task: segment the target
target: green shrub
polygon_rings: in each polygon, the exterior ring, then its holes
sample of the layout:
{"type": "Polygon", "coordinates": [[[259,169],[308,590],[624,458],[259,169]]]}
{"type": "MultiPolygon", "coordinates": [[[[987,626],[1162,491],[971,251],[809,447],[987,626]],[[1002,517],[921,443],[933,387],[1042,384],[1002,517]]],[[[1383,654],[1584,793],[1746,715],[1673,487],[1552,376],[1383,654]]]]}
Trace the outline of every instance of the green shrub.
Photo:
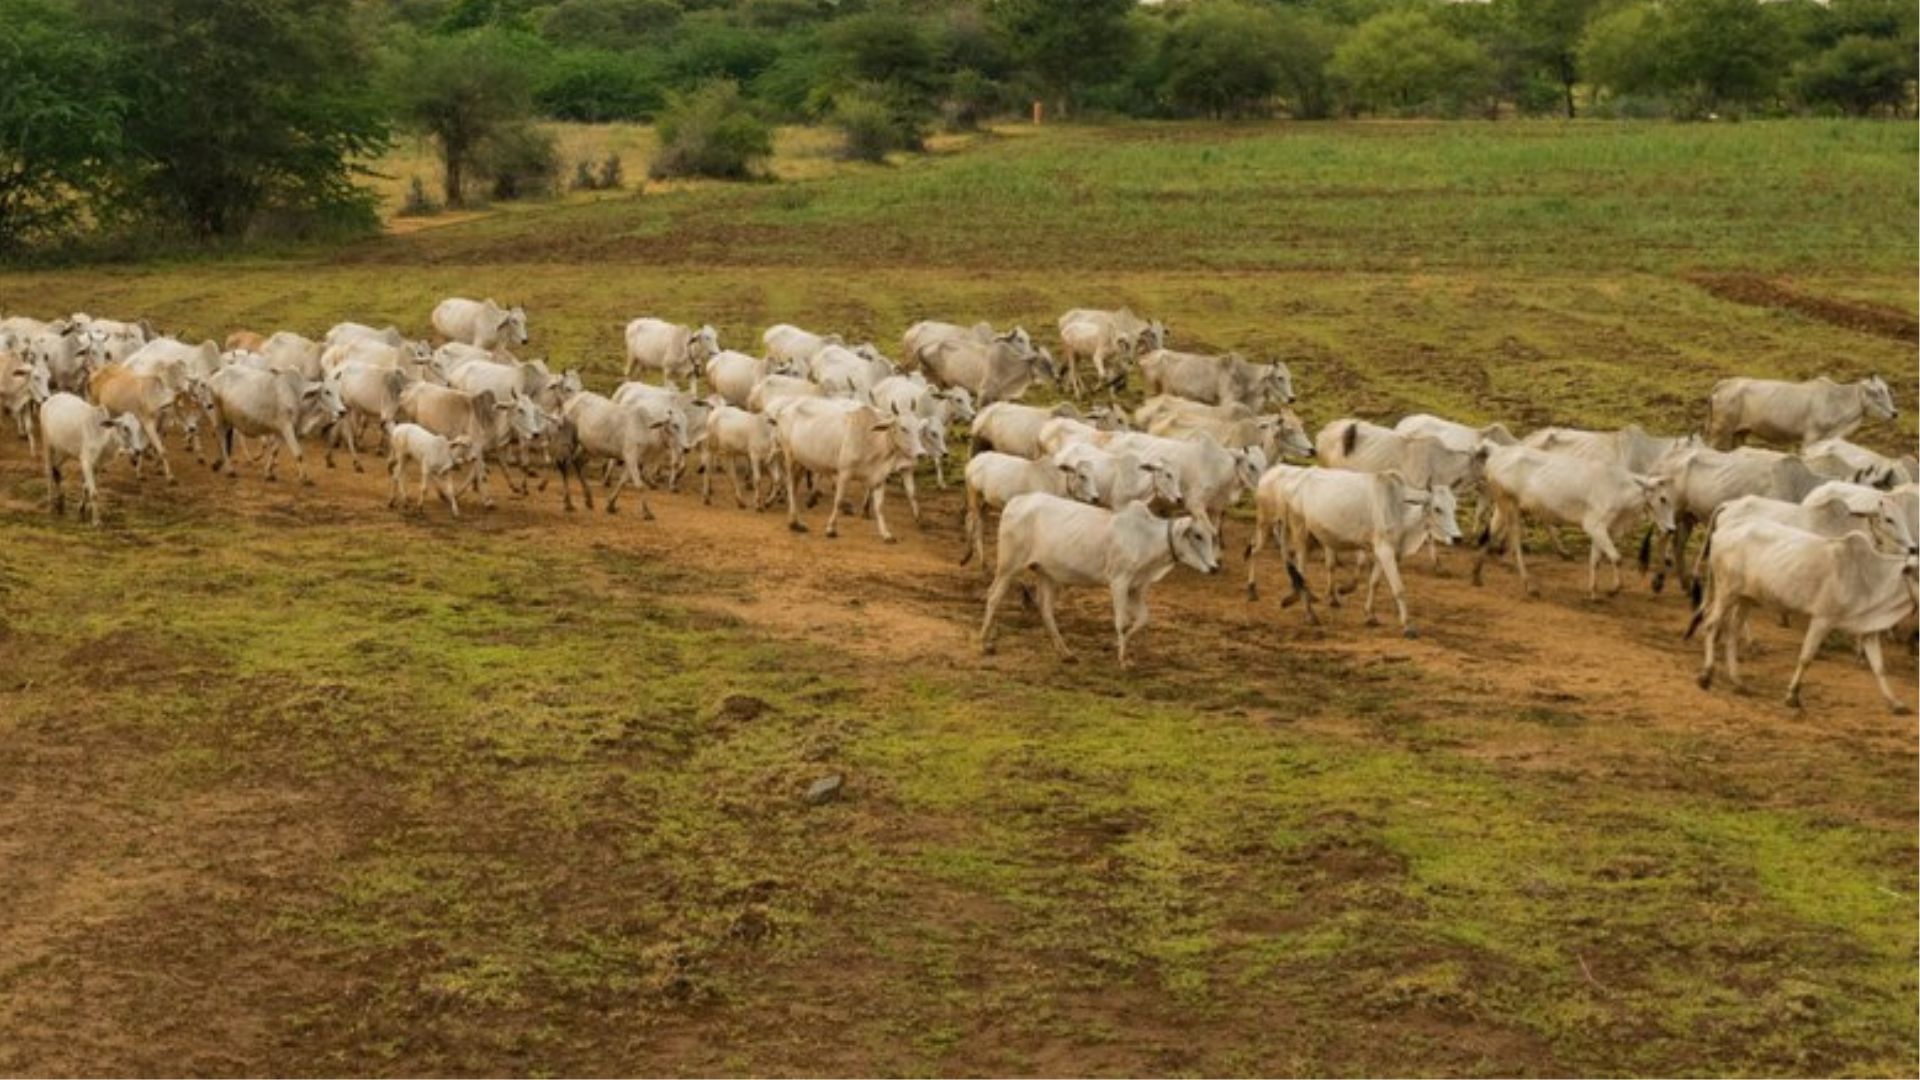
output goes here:
{"type": "Polygon", "coordinates": [[[516,124],[504,128],[489,138],[482,148],[478,164],[480,173],[491,181],[491,198],[503,200],[548,196],[556,191],[560,166],[556,143],[551,135],[530,124],[516,124]]]}
{"type": "Polygon", "coordinates": [[[556,119],[595,123],[623,120],[650,121],[664,104],[663,79],[656,60],[646,53],[619,53],[593,50],[564,53],[555,59],[533,97],[541,114],[556,119]]]}
{"type": "Polygon", "coordinates": [[[759,174],[772,152],[772,130],[752,112],[735,82],[721,79],[687,93],[671,95],[659,123],[660,148],[649,168],[655,178],[698,176],[726,179],[749,179],[759,174]]]}
{"type": "Polygon", "coordinates": [[[831,121],[843,134],[842,156],[852,160],[884,162],[887,154],[894,151],[921,151],[924,147],[924,127],[919,118],[911,111],[872,91],[856,91],[838,95],[835,100],[831,121]]]}
{"type": "Polygon", "coordinates": [[[442,207],[431,197],[422,178],[416,174],[411,179],[399,216],[430,216],[438,213],[442,207]]]}

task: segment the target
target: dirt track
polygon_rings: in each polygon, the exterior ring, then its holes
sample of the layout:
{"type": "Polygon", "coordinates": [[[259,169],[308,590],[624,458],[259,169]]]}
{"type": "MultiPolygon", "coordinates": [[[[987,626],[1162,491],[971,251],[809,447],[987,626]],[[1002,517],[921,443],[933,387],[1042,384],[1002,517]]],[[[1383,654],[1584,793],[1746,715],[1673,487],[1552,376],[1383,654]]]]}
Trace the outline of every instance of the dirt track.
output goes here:
{"type": "MultiPolygon", "coordinates": [[[[1239,649],[1295,649],[1412,667],[1496,701],[1555,705],[1593,717],[1661,727],[1725,726],[1786,736],[1859,735],[1891,751],[1912,751],[1911,723],[1890,718],[1864,669],[1833,644],[1810,671],[1804,712],[1779,703],[1800,634],[1773,626],[1760,630],[1761,653],[1744,668],[1749,692],[1700,691],[1691,679],[1700,659],[1698,645],[1680,640],[1689,607],[1677,587],[1655,597],[1630,565],[1622,594],[1593,603],[1584,599],[1584,541],[1570,563],[1538,551],[1529,561],[1543,595],[1523,600],[1509,561],[1489,565],[1483,588],[1468,584],[1471,550],[1448,551],[1436,578],[1421,555],[1407,564],[1409,603],[1420,638],[1400,637],[1383,586],[1378,627],[1361,625],[1357,590],[1343,609],[1322,609],[1325,627],[1310,628],[1299,608],[1280,609],[1285,580],[1270,549],[1260,555],[1262,595],[1249,603],[1241,587],[1249,522],[1237,518],[1228,525],[1223,573],[1211,581],[1180,568],[1152,593],[1153,621],[1138,640],[1137,661],[1148,672],[1173,664],[1231,670],[1239,649]]],[[[981,657],[974,645],[986,577],[977,566],[960,567],[959,490],[936,491],[929,475],[921,486],[925,521],[916,528],[895,485],[886,506],[898,543],[882,544],[869,520],[843,515],[839,539],[824,537],[825,506],[802,512],[812,531],[790,534],[781,503],[760,514],[734,508],[725,480],[715,483],[713,506],[702,506],[694,476],[681,493],[652,493],[657,520],[644,522],[630,493],[619,514],[561,510],[557,485],[523,499],[506,491],[496,476],[497,509],[486,512],[470,496],[457,523],[432,503],[420,528],[472,530],[531,543],[601,546],[751,579],[750,589],[720,592],[701,602],[784,636],[832,641],[878,660],[907,664],[958,664],[992,672],[1008,665],[1057,665],[1032,612],[1004,611],[995,655],[981,657]]],[[[382,464],[369,456],[367,473],[327,468],[312,454],[315,487],[298,486],[285,462],[280,482],[266,483],[245,463],[237,480],[219,478],[175,449],[178,485],[136,484],[122,464],[109,469],[108,512],[122,528],[145,500],[196,502],[281,518],[320,514],[390,521],[382,464]]],[[[1082,665],[1111,666],[1109,607],[1103,594],[1067,592],[1062,626],[1082,665]]],[[[1912,688],[1916,660],[1906,649],[1889,649],[1890,678],[1912,688]]],[[[0,458],[9,473],[29,468],[21,447],[0,458]]]]}

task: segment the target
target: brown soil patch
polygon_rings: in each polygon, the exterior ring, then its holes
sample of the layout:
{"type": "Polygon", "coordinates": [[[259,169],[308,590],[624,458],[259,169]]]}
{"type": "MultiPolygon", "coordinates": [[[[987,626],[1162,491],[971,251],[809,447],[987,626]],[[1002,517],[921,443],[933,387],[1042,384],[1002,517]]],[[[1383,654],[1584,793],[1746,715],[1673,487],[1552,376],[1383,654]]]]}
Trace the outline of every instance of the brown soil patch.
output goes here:
{"type": "Polygon", "coordinates": [[[1748,274],[1695,274],[1690,280],[1716,297],[1738,303],[1754,306],[1784,308],[1814,319],[1868,334],[1909,342],[1920,336],[1920,323],[1903,311],[1870,303],[1818,296],[1795,288],[1787,279],[1748,274]]]}

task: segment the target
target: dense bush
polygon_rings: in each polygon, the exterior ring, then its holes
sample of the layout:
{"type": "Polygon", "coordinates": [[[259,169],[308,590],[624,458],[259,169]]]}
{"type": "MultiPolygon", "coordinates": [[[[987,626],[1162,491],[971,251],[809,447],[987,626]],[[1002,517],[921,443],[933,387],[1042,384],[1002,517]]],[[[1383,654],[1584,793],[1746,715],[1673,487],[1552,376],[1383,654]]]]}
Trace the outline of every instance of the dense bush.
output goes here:
{"type": "Polygon", "coordinates": [[[532,96],[535,107],[541,114],[554,119],[583,122],[640,121],[652,119],[664,104],[664,79],[654,58],[644,53],[633,54],[598,50],[569,51],[555,57],[532,96]]]}
{"type": "Polygon", "coordinates": [[[501,200],[548,196],[556,193],[560,169],[560,160],[554,137],[529,123],[518,123],[505,126],[494,132],[483,144],[476,161],[477,171],[489,181],[491,198],[501,200]]]}
{"type": "Polygon", "coordinates": [[[720,79],[690,93],[672,95],[659,120],[660,148],[648,170],[656,178],[699,176],[726,179],[746,179],[759,175],[772,152],[772,132],[768,125],[755,116],[736,83],[720,79]]]}
{"type": "Polygon", "coordinates": [[[1452,33],[1433,16],[1418,10],[1396,10],[1377,15],[1360,25],[1334,52],[1328,69],[1344,89],[1353,110],[1387,113],[1435,112],[1455,115],[1484,93],[1490,73],[1489,59],[1481,45],[1452,33]]]}
{"type": "Polygon", "coordinates": [[[1915,51],[1894,40],[1855,35],[1843,38],[1831,48],[1796,65],[1789,84],[1797,99],[1811,106],[1829,106],[1851,115],[1868,115],[1879,109],[1896,109],[1907,101],[1909,84],[1916,78],[1915,51]]]}

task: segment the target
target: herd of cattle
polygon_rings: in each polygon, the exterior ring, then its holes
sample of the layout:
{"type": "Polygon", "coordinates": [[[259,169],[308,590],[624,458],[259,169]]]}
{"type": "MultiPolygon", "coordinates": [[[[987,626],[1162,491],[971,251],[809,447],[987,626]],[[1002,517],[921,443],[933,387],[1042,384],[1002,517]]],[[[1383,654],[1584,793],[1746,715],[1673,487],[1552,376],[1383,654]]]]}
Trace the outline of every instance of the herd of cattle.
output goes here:
{"type": "Polygon", "coordinates": [[[990,649],[995,613],[1012,585],[1027,579],[1054,647],[1070,655],[1054,619],[1057,588],[1093,584],[1110,590],[1119,663],[1148,617],[1147,590],[1179,565],[1218,574],[1226,511],[1250,492],[1258,521],[1246,550],[1248,595],[1256,593],[1255,554],[1275,542],[1290,585],[1286,601],[1341,603],[1336,571],[1343,553],[1369,568],[1364,609],[1369,625],[1383,579],[1405,634],[1413,637],[1400,561],[1461,539],[1459,500],[1472,500],[1476,585],[1487,559],[1509,551],[1523,589],[1533,593],[1521,542],[1527,523],[1539,524],[1564,557],[1559,527],[1575,526],[1590,539],[1587,598],[1597,599],[1602,559],[1621,589],[1620,540],[1644,528],[1638,558],[1659,592],[1670,571],[1693,590],[1693,630],[1706,627],[1702,686],[1709,685],[1722,644],[1731,679],[1752,609],[1805,618],[1809,626],[1787,697],[1795,705],[1807,665],[1831,630],[1854,634],[1889,704],[1905,708],[1886,684],[1880,642],[1915,615],[1920,502],[1914,457],[1888,458],[1846,440],[1861,424],[1898,415],[1886,382],[1725,380],[1712,391],[1705,436],[1548,428],[1525,435],[1418,414],[1389,427],[1341,418],[1308,435],[1287,366],[1167,348],[1165,326],[1125,311],[1073,310],[1059,318],[1060,360],[1023,330],[922,321],[906,331],[898,364],[876,348],[782,324],[766,330],[759,356],[721,348],[716,330],[639,317],[625,327],[626,380],[609,396],[586,389],[579,375],[511,354],[530,339],[523,310],[456,297],[431,311],[437,346],[395,330],[341,322],[319,338],[243,331],[197,345],[157,334],[150,325],[89,317],[0,319],[0,404],[44,463],[52,510],[64,510],[63,470],[78,464],[83,512],[99,523],[98,472],[111,455],[127,456],[137,477],[150,460],[172,479],[165,438],[175,431],[197,458],[232,476],[239,449],[274,476],[282,448],[308,483],[303,439],[320,437],[328,466],[342,447],[359,471],[361,446],[377,434],[389,471],[389,504],[422,510],[431,487],[455,516],[467,490],[493,506],[488,477],[497,468],[521,495],[541,465],[555,470],[569,512],[575,484],[592,510],[591,465],[601,466],[609,514],[630,486],[649,520],[648,490],[676,487],[697,452],[704,500],[723,471],[738,505],[764,509],[783,491],[791,529],[805,533],[800,510],[827,494],[829,537],[854,493],[884,540],[893,541],[883,502],[897,479],[917,523],[916,473],[926,459],[944,488],[949,434],[968,433],[964,562],[986,559],[986,518],[998,511],[997,545],[979,643],[990,649]],[[1029,388],[1050,382],[1077,399],[1104,389],[1108,403],[1087,409],[1019,403],[1029,388]],[[1324,554],[1325,586],[1316,596],[1301,567],[1316,547],[1324,554]],[[1128,413],[1113,393],[1136,376],[1148,398],[1128,413]],[[1740,446],[1748,438],[1789,445],[1792,452],[1740,446]],[[1707,537],[1688,560],[1691,532],[1707,537]]]}

